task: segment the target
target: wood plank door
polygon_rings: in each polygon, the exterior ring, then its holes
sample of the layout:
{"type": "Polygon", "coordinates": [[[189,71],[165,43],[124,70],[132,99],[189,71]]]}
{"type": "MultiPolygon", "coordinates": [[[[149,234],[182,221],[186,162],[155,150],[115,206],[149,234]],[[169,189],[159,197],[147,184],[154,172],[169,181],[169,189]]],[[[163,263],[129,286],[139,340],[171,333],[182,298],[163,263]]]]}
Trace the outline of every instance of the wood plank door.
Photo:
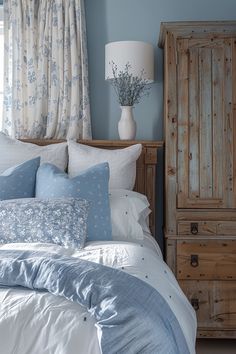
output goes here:
{"type": "Polygon", "coordinates": [[[200,39],[177,39],[177,68],[178,140],[177,144],[178,148],[177,157],[178,162],[177,199],[179,208],[232,208],[236,207],[235,197],[236,193],[236,180],[235,176],[236,158],[236,116],[235,112],[236,104],[236,41],[232,38],[204,38],[200,39]]]}

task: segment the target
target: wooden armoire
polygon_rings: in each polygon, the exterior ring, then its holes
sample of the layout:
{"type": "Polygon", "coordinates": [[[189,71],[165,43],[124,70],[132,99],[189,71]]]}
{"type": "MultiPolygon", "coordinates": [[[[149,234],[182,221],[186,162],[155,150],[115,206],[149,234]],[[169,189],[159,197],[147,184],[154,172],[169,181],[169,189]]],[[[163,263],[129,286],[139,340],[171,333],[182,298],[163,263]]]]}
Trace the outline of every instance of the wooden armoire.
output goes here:
{"type": "Polygon", "coordinates": [[[236,21],[216,22],[170,22],[161,24],[159,46],[164,49],[164,112],[165,146],[165,220],[166,260],[176,276],[183,290],[196,310],[198,322],[198,337],[236,338],[236,21]]]}

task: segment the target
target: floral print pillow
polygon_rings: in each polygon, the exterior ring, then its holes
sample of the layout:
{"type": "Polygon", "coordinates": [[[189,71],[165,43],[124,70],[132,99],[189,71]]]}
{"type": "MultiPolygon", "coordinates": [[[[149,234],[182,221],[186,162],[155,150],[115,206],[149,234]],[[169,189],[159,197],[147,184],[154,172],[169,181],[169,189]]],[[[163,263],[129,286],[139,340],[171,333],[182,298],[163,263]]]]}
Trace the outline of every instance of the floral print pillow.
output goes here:
{"type": "Polygon", "coordinates": [[[43,200],[35,198],[27,198],[25,199],[20,199],[0,201],[0,243],[53,243],[67,247],[78,248],[83,248],[87,234],[87,220],[88,216],[89,202],[83,199],[75,198],[61,198],[48,200],[46,199],[43,200]]]}

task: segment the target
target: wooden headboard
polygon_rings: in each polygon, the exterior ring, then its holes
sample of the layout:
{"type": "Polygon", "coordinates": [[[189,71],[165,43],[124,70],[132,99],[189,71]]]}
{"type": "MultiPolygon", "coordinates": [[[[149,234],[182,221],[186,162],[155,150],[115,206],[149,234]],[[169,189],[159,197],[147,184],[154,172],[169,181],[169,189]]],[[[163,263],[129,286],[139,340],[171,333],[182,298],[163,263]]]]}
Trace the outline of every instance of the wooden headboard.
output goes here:
{"type": "MultiPolygon", "coordinates": [[[[155,237],[155,215],[156,203],[155,199],[156,191],[156,176],[157,154],[158,149],[163,147],[163,141],[128,141],[100,140],[78,140],[79,143],[99,148],[112,149],[116,149],[123,148],[139,143],[141,143],[143,147],[142,152],[138,160],[137,165],[136,178],[136,182],[134,190],[138,192],[146,195],[149,201],[152,212],[150,215],[150,219],[149,222],[152,233],[155,237]]],[[[66,140],[39,139],[22,139],[22,141],[36,144],[42,146],[63,142],[66,140]]]]}

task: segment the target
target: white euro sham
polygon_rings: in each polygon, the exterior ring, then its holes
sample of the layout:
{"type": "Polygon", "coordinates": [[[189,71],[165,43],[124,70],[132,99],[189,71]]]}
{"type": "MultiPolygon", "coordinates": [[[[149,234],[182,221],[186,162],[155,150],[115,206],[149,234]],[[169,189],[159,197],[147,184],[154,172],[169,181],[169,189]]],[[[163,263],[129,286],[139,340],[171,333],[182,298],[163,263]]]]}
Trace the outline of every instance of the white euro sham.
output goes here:
{"type": "Polygon", "coordinates": [[[0,132],[0,174],[6,170],[11,167],[22,163],[37,157],[41,157],[41,164],[46,163],[52,163],[62,170],[66,170],[68,160],[67,143],[52,144],[45,146],[39,146],[34,144],[22,142],[16,139],[11,138],[2,132],[0,132]]]}
{"type": "Polygon", "coordinates": [[[136,161],[140,155],[142,150],[142,144],[136,144],[126,148],[122,149],[117,149],[113,150],[97,148],[78,143],[74,141],[68,141],[69,163],[68,168],[68,172],[71,177],[74,177],[82,171],[87,169],[97,164],[105,162],[109,163],[110,172],[110,176],[109,189],[123,189],[132,190],[134,186],[136,177],[136,161]]]}

